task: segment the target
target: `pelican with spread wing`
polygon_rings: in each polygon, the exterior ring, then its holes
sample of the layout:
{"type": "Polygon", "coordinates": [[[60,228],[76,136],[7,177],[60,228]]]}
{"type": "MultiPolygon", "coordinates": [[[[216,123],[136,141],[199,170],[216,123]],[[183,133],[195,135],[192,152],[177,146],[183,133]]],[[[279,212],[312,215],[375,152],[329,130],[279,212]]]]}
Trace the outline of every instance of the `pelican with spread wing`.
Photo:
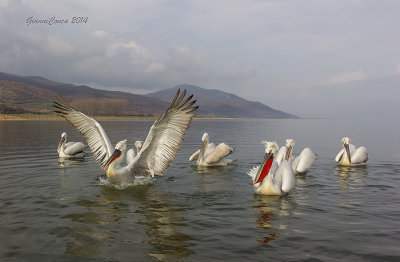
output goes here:
{"type": "Polygon", "coordinates": [[[209,137],[208,133],[204,133],[202,139],[203,144],[202,147],[189,157],[189,161],[193,161],[197,159],[197,166],[221,166],[228,165],[234,162],[234,160],[228,159],[223,159],[227,156],[233,152],[233,148],[228,146],[224,143],[220,143],[217,147],[214,143],[209,143],[209,137]]]}
{"type": "Polygon", "coordinates": [[[356,146],[352,144],[350,138],[346,137],[345,137],[341,140],[343,147],[336,157],[335,160],[338,164],[339,165],[344,166],[365,165],[368,160],[368,155],[367,150],[366,148],[362,146],[363,147],[356,148],[356,146]]]}
{"type": "Polygon", "coordinates": [[[166,112],[157,119],[152,126],[142,147],[133,160],[125,166],[120,165],[125,158],[127,146],[127,139],[118,142],[114,149],[106,133],[100,124],[92,118],[78,111],[62,100],[58,98],[59,102],[54,102],[55,112],[72,124],[85,138],[96,160],[104,171],[105,169],[107,177],[110,182],[116,184],[134,181],[136,176],[154,177],[154,175],[161,175],[166,171],[174,157],[182,142],[186,131],[195,115],[193,112],[199,107],[194,105],[197,100],[192,100],[193,94],[185,99],[186,89],[181,94],[179,89],[166,112]]]}

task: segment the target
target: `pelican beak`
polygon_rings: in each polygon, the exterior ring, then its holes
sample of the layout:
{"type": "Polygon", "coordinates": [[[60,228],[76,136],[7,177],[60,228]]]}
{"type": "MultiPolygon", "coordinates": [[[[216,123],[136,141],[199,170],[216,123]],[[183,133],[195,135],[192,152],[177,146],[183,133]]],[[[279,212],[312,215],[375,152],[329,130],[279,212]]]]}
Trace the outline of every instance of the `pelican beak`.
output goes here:
{"type": "Polygon", "coordinates": [[[286,158],[287,162],[291,154],[292,148],[292,146],[289,146],[286,152],[285,160],[286,158]]]}
{"type": "Polygon", "coordinates": [[[253,184],[253,185],[259,182],[261,182],[263,178],[259,181],[263,170],[264,170],[265,165],[267,164],[268,160],[272,158],[273,160],[273,155],[270,150],[270,152],[265,154],[263,162],[260,166],[254,179],[253,184]]]}
{"type": "Polygon", "coordinates": [[[59,152],[63,143],[65,142],[65,138],[63,136],[60,140],[60,141],[57,148],[57,152],[59,152]]]}
{"type": "Polygon", "coordinates": [[[346,151],[346,153],[348,157],[350,164],[351,162],[351,157],[349,148],[349,144],[345,144],[344,147],[346,151]]]}
{"type": "Polygon", "coordinates": [[[201,152],[204,152],[205,149],[207,144],[207,141],[204,141],[203,144],[203,148],[202,146],[201,152]]]}
{"type": "Polygon", "coordinates": [[[107,161],[105,165],[102,169],[103,171],[107,169],[110,164],[119,157],[121,156],[121,151],[117,149],[115,149],[115,150],[108,160],[107,161]]]}

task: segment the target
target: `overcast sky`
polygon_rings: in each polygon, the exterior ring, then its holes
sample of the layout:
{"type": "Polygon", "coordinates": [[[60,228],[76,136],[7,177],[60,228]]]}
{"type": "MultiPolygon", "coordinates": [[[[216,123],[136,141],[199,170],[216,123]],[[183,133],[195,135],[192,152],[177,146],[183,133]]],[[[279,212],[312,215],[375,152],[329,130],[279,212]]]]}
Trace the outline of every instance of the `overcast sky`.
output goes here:
{"type": "Polygon", "coordinates": [[[351,0],[345,1],[331,0],[234,0],[160,1],[156,0],[122,1],[100,1],[0,0],[0,71],[9,73],[25,75],[38,75],[56,81],[88,85],[95,88],[127,91],[135,93],[148,93],[186,83],[233,93],[250,100],[261,102],[274,108],[304,117],[355,117],[397,115],[400,111],[400,1],[392,0],[351,0]],[[35,20],[65,19],[69,23],[27,23],[30,17],[35,20]],[[72,18],[87,17],[87,23],[72,24],[72,18]]]}

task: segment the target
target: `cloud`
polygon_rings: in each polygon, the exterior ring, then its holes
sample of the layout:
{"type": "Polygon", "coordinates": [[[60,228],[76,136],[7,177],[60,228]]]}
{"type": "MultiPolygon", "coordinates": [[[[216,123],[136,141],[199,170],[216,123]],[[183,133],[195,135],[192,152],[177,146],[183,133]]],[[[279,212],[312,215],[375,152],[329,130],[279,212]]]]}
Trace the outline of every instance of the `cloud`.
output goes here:
{"type": "Polygon", "coordinates": [[[400,65],[399,63],[396,67],[396,73],[400,73],[400,65]]]}
{"type": "Polygon", "coordinates": [[[323,85],[333,85],[346,83],[354,81],[358,81],[363,80],[367,78],[367,74],[362,70],[358,70],[358,71],[347,72],[341,73],[337,75],[331,77],[323,81],[322,82],[323,85]]]}

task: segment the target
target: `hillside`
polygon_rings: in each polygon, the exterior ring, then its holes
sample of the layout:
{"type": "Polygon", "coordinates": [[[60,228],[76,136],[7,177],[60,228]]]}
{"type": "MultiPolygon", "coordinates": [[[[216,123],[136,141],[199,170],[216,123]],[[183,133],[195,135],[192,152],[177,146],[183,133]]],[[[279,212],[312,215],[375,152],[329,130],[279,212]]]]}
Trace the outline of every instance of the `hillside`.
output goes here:
{"type": "Polygon", "coordinates": [[[157,92],[149,94],[147,96],[160,99],[164,101],[168,101],[173,93],[174,94],[178,88],[183,89],[187,89],[188,92],[196,95],[196,98],[200,107],[197,113],[199,115],[213,117],[231,117],[235,118],[239,117],[262,118],[298,118],[297,116],[280,111],[267,106],[261,103],[249,101],[235,95],[218,90],[206,89],[191,85],[180,85],[175,87],[157,92]]]}
{"type": "Polygon", "coordinates": [[[60,96],[72,105],[78,108],[84,112],[93,115],[139,115],[148,116],[162,113],[169,105],[169,103],[154,98],[123,92],[102,90],[91,88],[87,86],[79,86],[51,81],[42,77],[34,76],[21,76],[4,73],[0,73],[0,113],[47,113],[52,111],[52,102],[56,96],[60,96]]]}
{"type": "Polygon", "coordinates": [[[0,113],[7,114],[32,113],[50,113],[52,110],[52,102],[56,96],[60,96],[72,105],[81,111],[89,115],[122,116],[152,116],[161,114],[168,107],[178,88],[182,89],[187,89],[188,93],[194,94],[200,108],[196,112],[197,116],[204,117],[232,117],[275,118],[297,118],[296,116],[280,111],[276,110],[261,103],[248,101],[235,95],[217,90],[206,89],[191,85],[183,85],[146,95],[137,95],[125,92],[101,90],[92,88],[87,86],[79,86],[71,84],[56,82],[37,76],[22,76],[4,73],[0,73],[0,113]]]}

